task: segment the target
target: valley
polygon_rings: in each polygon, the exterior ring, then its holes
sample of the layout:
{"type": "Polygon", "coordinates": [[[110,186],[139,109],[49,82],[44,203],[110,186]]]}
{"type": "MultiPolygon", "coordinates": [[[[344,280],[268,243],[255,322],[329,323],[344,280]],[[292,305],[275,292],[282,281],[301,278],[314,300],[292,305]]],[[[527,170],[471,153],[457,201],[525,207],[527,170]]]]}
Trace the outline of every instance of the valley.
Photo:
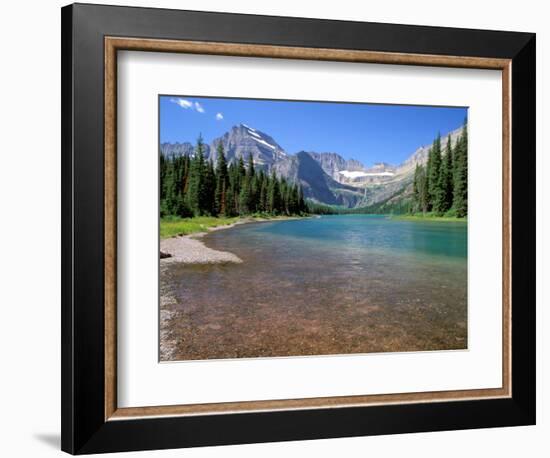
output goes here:
{"type": "MultiPolygon", "coordinates": [[[[369,168],[356,159],[346,159],[336,152],[300,151],[292,154],[286,151],[268,134],[244,124],[240,124],[233,127],[222,136],[203,146],[204,159],[216,163],[218,156],[218,145],[221,144],[228,164],[234,163],[241,158],[245,160],[251,155],[256,169],[275,174],[301,186],[306,199],[315,203],[352,209],[372,206],[385,202],[397,202],[412,198],[415,169],[417,165],[427,165],[431,144],[421,145],[401,164],[376,163],[369,168]]],[[[161,143],[160,152],[164,157],[169,158],[194,155],[195,145],[189,141],[181,143],[161,143]]],[[[462,126],[441,136],[441,149],[445,150],[449,137],[453,148],[459,138],[462,130],[462,126]]]]}

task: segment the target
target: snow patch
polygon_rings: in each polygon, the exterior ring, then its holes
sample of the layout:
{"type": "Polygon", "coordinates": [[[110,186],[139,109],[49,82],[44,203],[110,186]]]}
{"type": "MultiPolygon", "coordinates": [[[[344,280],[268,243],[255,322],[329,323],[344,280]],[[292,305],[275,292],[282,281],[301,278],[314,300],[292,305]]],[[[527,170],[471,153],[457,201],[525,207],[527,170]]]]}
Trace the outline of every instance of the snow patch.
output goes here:
{"type": "Polygon", "coordinates": [[[253,136],[261,139],[261,136],[256,133],[255,131],[249,131],[249,134],[253,136]]]}
{"type": "Polygon", "coordinates": [[[274,150],[276,149],[276,147],[259,138],[252,137],[253,139],[254,140],[274,150]]]}
{"type": "Polygon", "coordinates": [[[243,123],[242,126],[253,132],[255,132],[255,129],[254,129],[243,123]]]}
{"type": "Polygon", "coordinates": [[[352,178],[352,179],[364,177],[390,177],[396,175],[392,172],[371,172],[355,171],[351,171],[346,170],[338,172],[343,175],[347,178],[352,178]]]}

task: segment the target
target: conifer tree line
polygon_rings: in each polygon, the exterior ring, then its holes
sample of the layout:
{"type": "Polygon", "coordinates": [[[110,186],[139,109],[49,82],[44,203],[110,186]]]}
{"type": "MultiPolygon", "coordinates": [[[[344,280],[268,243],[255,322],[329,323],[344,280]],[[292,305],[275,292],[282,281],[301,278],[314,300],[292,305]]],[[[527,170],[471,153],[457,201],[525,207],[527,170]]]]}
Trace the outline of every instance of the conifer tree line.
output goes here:
{"type": "Polygon", "coordinates": [[[216,164],[204,158],[204,145],[202,137],[198,138],[193,157],[186,155],[175,157],[160,156],[160,211],[162,217],[171,215],[183,217],[204,216],[240,216],[261,213],[272,215],[298,215],[306,213],[308,210],[301,187],[281,177],[277,177],[274,172],[268,174],[261,170],[256,171],[251,153],[249,154],[246,165],[242,157],[228,166],[222,144],[218,144],[216,164]]]}
{"type": "Polygon", "coordinates": [[[426,213],[432,212],[440,216],[444,214],[460,217],[466,217],[468,212],[467,194],[468,160],[468,149],[467,126],[465,122],[461,133],[454,146],[451,145],[451,139],[449,135],[445,149],[442,151],[440,134],[435,140],[429,150],[428,159],[426,166],[416,164],[413,186],[413,211],[426,213]]]}

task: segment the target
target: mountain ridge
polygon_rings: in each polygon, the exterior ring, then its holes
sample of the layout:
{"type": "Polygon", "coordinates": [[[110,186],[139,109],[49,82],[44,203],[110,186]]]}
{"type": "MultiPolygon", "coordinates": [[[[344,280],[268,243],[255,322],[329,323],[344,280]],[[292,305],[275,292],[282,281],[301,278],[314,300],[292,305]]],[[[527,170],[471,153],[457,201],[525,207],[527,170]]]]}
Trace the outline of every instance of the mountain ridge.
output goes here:
{"type": "MultiPolygon", "coordinates": [[[[342,206],[350,208],[373,205],[391,199],[395,196],[406,196],[412,193],[412,183],[416,164],[426,164],[430,145],[420,145],[402,164],[394,165],[383,162],[376,163],[371,167],[367,167],[356,159],[347,159],[335,152],[300,151],[294,154],[289,154],[268,134],[245,124],[238,124],[209,144],[204,144],[204,155],[206,159],[216,162],[218,154],[217,149],[221,142],[227,162],[231,163],[252,154],[255,167],[262,169],[267,173],[272,172],[302,186],[306,198],[321,204],[342,206]]],[[[160,143],[160,153],[167,157],[175,157],[185,155],[194,156],[194,146],[189,142],[164,143],[160,143]]],[[[443,151],[450,136],[452,145],[456,142],[460,134],[462,126],[440,137],[443,151]]]]}

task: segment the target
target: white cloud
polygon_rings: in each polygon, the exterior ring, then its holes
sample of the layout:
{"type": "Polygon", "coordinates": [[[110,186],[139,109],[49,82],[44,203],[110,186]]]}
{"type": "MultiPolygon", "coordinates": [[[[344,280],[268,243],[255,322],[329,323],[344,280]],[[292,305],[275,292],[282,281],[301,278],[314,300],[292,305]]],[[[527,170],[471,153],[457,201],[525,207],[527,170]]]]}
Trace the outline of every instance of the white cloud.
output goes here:
{"type": "Polygon", "coordinates": [[[193,102],[189,100],[182,98],[171,98],[170,101],[180,106],[181,108],[194,110],[200,113],[205,113],[205,110],[203,106],[198,102],[193,102]]]}
{"type": "Polygon", "coordinates": [[[219,121],[223,120],[224,118],[223,114],[219,112],[215,115],[215,119],[219,121]]]}
{"type": "Polygon", "coordinates": [[[173,103],[175,103],[181,107],[185,109],[193,108],[193,104],[191,101],[181,98],[172,98],[170,101],[173,103]]]}

